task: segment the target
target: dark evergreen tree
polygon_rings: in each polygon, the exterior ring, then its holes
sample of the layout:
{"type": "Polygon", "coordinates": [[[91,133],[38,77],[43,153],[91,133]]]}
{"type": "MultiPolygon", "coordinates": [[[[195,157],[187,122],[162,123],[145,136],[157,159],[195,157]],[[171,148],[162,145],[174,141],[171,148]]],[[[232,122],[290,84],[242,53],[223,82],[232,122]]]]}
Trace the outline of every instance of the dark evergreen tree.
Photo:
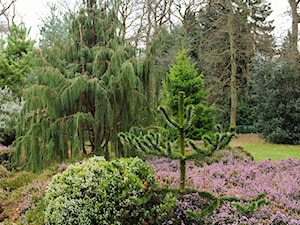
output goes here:
{"type": "Polygon", "coordinates": [[[200,140],[203,134],[212,131],[214,124],[214,118],[213,113],[214,107],[213,105],[209,107],[205,105],[205,99],[208,93],[204,91],[203,73],[199,75],[195,68],[195,64],[190,64],[190,57],[187,57],[187,49],[186,51],[182,45],[182,49],[177,53],[176,62],[171,65],[169,74],[166,82],[164,82],[164,86],[166,93],[162,95],[164,100],[169,103],[172,110],[177,117],[178,115],[178,110],[179,92],[182,91],[186,93],[185,103],[195,105],[195,115],[193,118],[193,124],[187,133],[187,137],[196,140],[200,140]]]}
{"type": "Polygon", "coordinates": [[[253,112],[257,119],[255,126],[256,130],[268,141],[275,143],[290,144],[300,144],[300,79],[299,74],[296,74],[287,62],[283,61],[279,62],[280,63],[267,59],[257,58],[252,64],[252,95],[255,101],[255,106],[253,112]]]}
{"type": "Polygon", "coordinates": [[[22,114],[16,146],[15,160],[18,165],[23,163],[19,161],[24,149],[27,165],[32,171],[37,171],[54,161],[58,161],[81,154],[104,154],[109,144],[110,153],[114,156],[120,156],[124,153],[119,146],[118,133],[122,131],[128,131],[132,125],[145,124],[152,118],[148,103],[153,101],[148,98],[149,94],[148,90],[152,80],[152,71],[151,62],[147,54],[144,60],[137,59],[133,48],[115,34],[119,26],[116,14],[118,5],[116,1],[110,0],[104,1],[89,0],[83,1],[84,5],[76,14],[69,14],[71,22],[69,29],[68,44],[53,38],[54,44],[49,47],[42,48],[37,62],[38,66],[35,72],[39,74],[38,84],[29,89],[26,94],[26,102],[22,114]]]}

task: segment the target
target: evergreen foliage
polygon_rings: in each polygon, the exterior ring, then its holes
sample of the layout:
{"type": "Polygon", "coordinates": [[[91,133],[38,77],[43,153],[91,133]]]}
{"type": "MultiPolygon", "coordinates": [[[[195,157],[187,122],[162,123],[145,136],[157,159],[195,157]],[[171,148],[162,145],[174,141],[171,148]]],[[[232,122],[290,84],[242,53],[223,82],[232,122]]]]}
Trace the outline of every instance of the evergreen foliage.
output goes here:
{"type": "Polygon", "coordinates": [[[66,44],[55,39],[55,44],[41,49],[40,56],[36,61],[38,65],[35,71],[38,75],[38,84],[31,87],[26,93],[24,106],[16,146],[15,163],[22,164],[19,159],[24,148],[26,166],[35,172],[54,161],[60,161],[68,157],[68,151],[71,151],[71,157],[81,154],[93,154],[108,155],[107,147],[110,141],[111,155],[119,157],[124,153],[119,145],[118,135],[119,131],[128,131],[131,126],[137,124],[146,124],[153,118],[148,104],[154,102],[149,98],[149,87],[152,81],[151,54],[146,55],[144,61],[136,58],[135,50],[116,35],[116,30],[120,27],[116,16],[117,4],[113,1],[107,1],[104,5],[100,2],[90,0],[85,2],[84,6],[75,14],[69,14],[71,25],[69,29],[69,42],[66,44]],[[90,148],[85,148],[88,143],[90,148]]]}
{"type": "Polygon", "coordinates": [[[150,163],[145,163],[140,158],[114,159],[111,161],[107,161],[102,157],[92,157],[87,161],[80,164],[71,165],[63,174],[58,174],[54,177],[48,187],[45,198],[45,224],[82,224],[93,225],[104,224],[109,225],[134,224],[138,225],[147,224],[162,224],[168,217],[175,204],[174,198],[169,195],[164,195],[152,194],[152,190],[157,188],[158,185],[151,167],[150,163]]]}
{"type": "Polygon", "coordinates": [[[34,49],[34,43],[36,42],[28,38],[30,30],[25,27],[24,23],[22,23],[18,26],[14,23],[11,28],[11,34],[9,34],[7,38],[7,42],[4,40],[0,40],[0,87],[3,88],[7,86],[19,97],[21,98],[22,86],[25,82],[25,75],[31,71],[32,62],[31,64],[31,53],[34,49]]]}
{"type": "MultiPolygon", "coordinates": [[[[186,154],[185,148],[186,142],[185,138],[187,133],[189,129],[192,124],[192,120],[194,113],[194,106],[190,105],[185,108],[184,105],[184,92],[179,91],[178,114],[177,121],[174,116],[170,116],[164,106],[159,106],[159,110],[163,115],[168,125],[174,129],[176,129],[178,134],[178,142],[179,150],[175,149],[170,141],[165,142],[161,140],[161,134],[158,133],[156,134],[150,132],[146,135],[137,137],[135,135],[127,133],[120,133],[119,135],[125,142],[128,147],[139,150],[147,154],[151,155],[155,155],[161,157],[166,157],[172,159],[180,159],[180,191],[183,192],[185,191],[185,182],[186,160],[197,159],[212,155],[215,152],[224,148],[232,139],[235,135],[235,133],[225,134],[217,133],[211,137],[207,136],[204,136],[203,139],[210,147],[203,149],[195,145],[193,141],[189,139],[188,143],[195,152],[191,154],[186,154]]],[[[220,128],[219,126],[216,127],[220,128]]]]}
{"type": "Polygon", "coordinates": [[[70,18],[68,13],[63,10],[64,8],[54,3],[47,4],[50,14],[41,20],[43,24],[40,29],[41,38],[39,41],[39,43],[42,48],[47,47],[49,47],[53,45],[58,41],[63,43],[66,44],[68,43],[69,33],[69,29],[72,21],[70,18]]]}
{"type": "Polygon", "coordinates": [[[198,73],[195,68],[195,64],[190,64],[190,57],[187,57],[187,49],[186,51],[182,45],[182,49],[177,53],[176,59],[176,63],[171,64],[170,70],[167,81],[163,83],[166,93],[162,95],[164,101],[170,104],[170,107],[173,112],[175,117],[178,117],[178,113],[179,91],[183,91],[186,95],[185,101],[186,105],[193,104],[195,108],[195,115],[193,119],[192,125],[187,133],[187,137],[193,139],[197,140],[201,139],[202,135],[212,130],[214,125],[214,118],[213,114],[214,106],[207,107],[205,104],[205,99],[208,93],[204,89],[203,74],[198,75],[198,73]]]}
{"type": "Polygon", "coordinates": [[[218,131],[211,135],[204,135],[202,138],[206,146],[207,146],[214,151],[221,150],[225,148],[231,141],[235,136],[236,135],[235,132],[227,133],[222,133],[221,130],[222,129],[220,125],[216,125],[215,128],[218,131]]]}
{"type": "Polygon", "coordinates": [[[300,129],[299,125],[300,121],[300,81],[299,72],[292,70],[288,63],[284,61],[278,62],[268,59],[257,58],[252,64],[252,95],[255,101],[255,106],[253,112],[257,119],[255,124],[255,128],[263,138],[273,143],[290,144],[300,144],[300,129]]]}

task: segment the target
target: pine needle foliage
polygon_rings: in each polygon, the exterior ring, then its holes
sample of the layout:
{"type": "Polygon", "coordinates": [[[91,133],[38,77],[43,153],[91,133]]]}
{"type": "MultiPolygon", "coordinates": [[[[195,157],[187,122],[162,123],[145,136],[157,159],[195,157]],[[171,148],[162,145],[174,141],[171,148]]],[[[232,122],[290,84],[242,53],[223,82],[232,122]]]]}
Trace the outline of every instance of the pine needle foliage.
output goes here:
{"type": "Polygon", "coordinates": [[[178,118],[178,107],[179,97],[178,93],[181,91],[185,92],[186,95],[185,102],[188,105],[193,104],[195,108],[195,114],[193,118],[193,123],[188,132],[186,137],[196,140],[200,140],[203,135],[213,130],[214,122],[214,118],[213,113],[214,107],[213,105],[209,107],[205,105],[205,99],[209,93],[204,89],[203,73],[199,74],[195,67],[197,64],[191,64],[191,58],[187,56],[188,52],[182,44],[182,48],[177,52],[176,58],[176,62],[173,62],[170,67],[170,72],[169,72],[166,80],[163,84],[166,93],[162,95],[164,101],[168,103],[174,113],[178,118]]]}
{"type": "Polygon", "coordinates": [[[128,131],[132,125],[147,123],[152,119],[151,114],[145,86],[151,83],[152,74],[149,70],[147,60],[138,59],[133,48],[115,34],[119,26],[116,14],[118,5],[116,1],[110,0],[104,1],[89,0],[83,2],[83,7],[75,14],[70,14],[69,18],[72,22],[68,32],[69,38],[67,44],[58,40],[51,46],[41,49],[40,54],[36,61],[37,67],[35,71],[38,75],[38,83],[27,90],[25,98],[26,102],[22,111],[22,116],[18,131],[18,138],[15,143],[16,153],[14,158],[16,165],[21,165],[36,172],[55,161],[61,161],[69,157],[73,157],[79,154],[87,154],[108,155],[106,150],[109,142],[112,156],[120,156],[124,153],[119,146],[118,133],[122,131],[128,131]]]}
{"type": "Polygon", "coordinates": [[[10,88],[16,96],[21,97],[21,87],[25,82],[25,75],[31,71],[31,53],[34,49],[34,43],[36,42],[27,37],[31,31],[25,27],[24,23],[21,23],[18,27],[14,22],[10,29],[12,33],[7,36],[7,40],[0,39],[0,88],[4,88],[6,86],[10,88]]]}

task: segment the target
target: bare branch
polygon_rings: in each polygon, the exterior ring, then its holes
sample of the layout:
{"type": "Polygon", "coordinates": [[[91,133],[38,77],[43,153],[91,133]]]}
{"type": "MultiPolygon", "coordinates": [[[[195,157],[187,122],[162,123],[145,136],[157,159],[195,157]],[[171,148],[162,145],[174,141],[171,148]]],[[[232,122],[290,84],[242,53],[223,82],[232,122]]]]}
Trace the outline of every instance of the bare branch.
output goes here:
{"type": "Polygon", "coordinates": [[[7,5],[0,0],[0,4],[2,7],[1,11],[0,12],[0,16],[5,14],[10,8],[17,0],[11,0],[11,2],[7,5]]]}

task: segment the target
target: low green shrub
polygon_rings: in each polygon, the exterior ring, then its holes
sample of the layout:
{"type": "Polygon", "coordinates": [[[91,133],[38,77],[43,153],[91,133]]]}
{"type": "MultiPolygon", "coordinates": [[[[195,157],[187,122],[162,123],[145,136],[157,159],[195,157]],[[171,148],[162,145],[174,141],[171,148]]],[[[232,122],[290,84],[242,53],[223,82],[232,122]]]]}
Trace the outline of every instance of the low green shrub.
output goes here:
{"type": "Polygon", "coordinates": [[[0,179],[3,178],[8,177],[9,173],[9,171],[7,171],[7,170],[4,166],[0,165],[0,179]]]}
{"type": "Polygon", "coordinates": [[[0,165],[4,167],[8,170],[11,171],[12,169],[11,158],[13,154],[15,149],[13,148],[6,148],[8,147],[3,148],[3,146],[0,146],[0,165]]]}
{"type": "Polygon", "coordinates": [[[32,182],[37,176],[37,175],[30,172],[23,171],[15,174],[11,172],[8,177],[0,179],[0,188],[11,191],[24,186],[28,183],[32,182]]]}
{"type": "Polygon", "coordinates": [[[3,161],[9,161],[10,159],[11,152],[14,151],[10,148],[6,148],[5,146],[5,148],[0,150],[0,163],[3,161]]]}
{"type": "Polygon", "coordinates": [[[157,194],[152,195],[151,199],[142,204],[138,204],[137,201],[145,196],[158,186],[150,164],[143,162],[140,158],[114,159],[111,161],[107,161],[102,157],[95,156],[87,161],[69,166],[63,173],[55,175],[49,185],[44,199],[45,203],[44,220],[45,224],[90,224],[88,225],[96,224],[111,225],[120,224],[124,225],[143,224],[161,224],[172,213],[171,210],[175,204],[175,198],[169,195],[157,194]]]}

